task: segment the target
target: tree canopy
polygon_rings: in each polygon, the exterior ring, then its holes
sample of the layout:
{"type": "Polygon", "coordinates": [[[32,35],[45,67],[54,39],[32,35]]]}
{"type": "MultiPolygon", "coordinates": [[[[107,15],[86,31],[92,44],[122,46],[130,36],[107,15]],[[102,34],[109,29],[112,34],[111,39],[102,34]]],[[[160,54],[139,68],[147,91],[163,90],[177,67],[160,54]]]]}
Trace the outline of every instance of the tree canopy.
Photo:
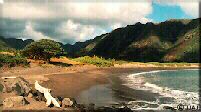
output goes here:
{"type": "Polygon", "coordinates": [[[23,55],[24,55],[29,58],[32,59],[37,59],[41,60],[50,61],[50,58],[53,57],[57,56],[63,53],[64,51],[61,46],[60,44],[53,40],[47,39],[41,39],[41,40],[34,42],[33,42],[25,47],[23,51],[22,50],[23,55]]]}

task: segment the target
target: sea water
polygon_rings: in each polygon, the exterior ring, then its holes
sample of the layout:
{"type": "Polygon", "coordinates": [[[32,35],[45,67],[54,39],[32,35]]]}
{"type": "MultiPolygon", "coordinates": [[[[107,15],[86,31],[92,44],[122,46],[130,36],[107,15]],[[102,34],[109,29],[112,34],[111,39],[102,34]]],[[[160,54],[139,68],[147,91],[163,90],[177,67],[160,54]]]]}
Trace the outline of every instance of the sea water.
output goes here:
{"type": "Polygon", "coordinates": [[[161,87],[167,87],[173,89],[185,91],[191,92],[195,92],[198,93],[199,89],[199,70],[197,69],[186,69],[182,70],[163,71],[155,73],[149,74],[151,75],[143,74],[143,75],[145,78],[146,82],[148,82],[157,85],[161,87]]]}
{"type": "MultiPolygon", "coordinates": [[[[154,103],[158,105],[157,110],[159,109],[163,109],[163,106],[167,106],[167,105],[175,108],[178,104],[189,105],[198,105],[199,103],[199,94],[198,96],[199,88],[199,69],[184,69],[180,70],[157,70],[145,72],[134,73],[122,78],[125,80],[124,86],[125,85],[133,89],[139,89],[137,90],[147,91],[161,95],[161,98],[159,98],[155,101],[151,102],[143,101],[130,101],[130,103],[143,102],[148,104],[154,103]],[[167,99],[173,98],[173,100],[169,102],[167,102],[161,101],[162,97],[164,97],[167,99]]],[[[133,108],[133,110],[149,110],[154,109],[147,106],[145,107],[141,107],[133,108]]]]}
{"type": "Polygon", "coordinates": [[[127,103],[129,107],[133,110],[163,110],[165,106],[174,107],[172,108],[177,108],[177,105],[181,104],[188,105],[198,105],[199,103],[198,95],[199,85],[199,69],[184,69],[180,70],[161,70],[145,71],[147,72],[141,71],[133,71],[133,73],[117,74],[111,76],[109,84],[96,85],[82,92],[76,99],[80,103],[88,104],[89,103],[94,103],[98,106],[108,106],[111,104],[117,104],[122,102],[127,103]],[[117,81],[118,78],[122,81],[117,81]],[[121,94],[125,92],[127,94],[121,94]],[[116,78],[113,77],[120,77],[116,78]],[[121,96],[121,98],[118,97],[121,96]]]}

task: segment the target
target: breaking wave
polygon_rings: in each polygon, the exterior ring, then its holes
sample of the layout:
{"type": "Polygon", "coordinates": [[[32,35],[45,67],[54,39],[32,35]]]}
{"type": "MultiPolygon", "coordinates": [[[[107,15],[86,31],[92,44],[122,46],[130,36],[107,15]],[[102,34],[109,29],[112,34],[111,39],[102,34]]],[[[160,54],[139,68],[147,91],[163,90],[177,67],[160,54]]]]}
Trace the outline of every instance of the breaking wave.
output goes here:
{"type": "MultiPolygon", "coordinates": [[[[145,77],[144,77],[140,75],[147,74],[151,74],[160,72],[173,71],[178,71],[176,70],[153,70],[155,71],[143,72],[131,74],[125,77],[122,77],[123,81],[124,79],[126,83],[123,84],[127,86],[130,88],[138,90],[149,91],[153,93],[158,93],[160,96],[165,97],[171,98],[175,99],[171,102],[167,103],[160,103],[160,99],[157,99],[157,101],[149,102],[151,101],[130,101],[129,104],[133,104],[133,107],[129,107],[132,108],[134,110],[162,110],[164,106],[168,106],[174,108],[179,104],[190,105],[194,104],[197,105],[199,104],[199,96],[198,92],[189,92],[181,90],[178,90],[166,87],[161,87],[155,84],[150,83],[145,81],[145,77]],[[138,105],[139,104],[141,105],[138,105]]],[[[199,70],[197,69],[182,69],[185,70],[199,70]]]]}

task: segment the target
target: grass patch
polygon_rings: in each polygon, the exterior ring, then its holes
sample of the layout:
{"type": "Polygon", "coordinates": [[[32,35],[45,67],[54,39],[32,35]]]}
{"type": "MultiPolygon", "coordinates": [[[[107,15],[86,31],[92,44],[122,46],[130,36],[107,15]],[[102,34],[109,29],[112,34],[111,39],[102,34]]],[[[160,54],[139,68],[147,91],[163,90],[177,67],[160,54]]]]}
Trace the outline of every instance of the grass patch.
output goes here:
{"type": "Polygon", "coordinates": [[[18,54],[14,56],[6,54],[0,54],[0,67],[6,66],[10,67],[21,66],[28,66],[29,64],[26,59],[27,58],[25,58],[18,54]]]}
{"type": "Polygon", "coordinates": [[[88,56],[83,56],[85,57],[81,57],[73,59],[72,60],[84,63],[91,64],[95,65],[99,67],[109,67],[114,65],[114,60],[108,59],[108,60],[104,58],[95,56],[92,57],[88,56]]]}

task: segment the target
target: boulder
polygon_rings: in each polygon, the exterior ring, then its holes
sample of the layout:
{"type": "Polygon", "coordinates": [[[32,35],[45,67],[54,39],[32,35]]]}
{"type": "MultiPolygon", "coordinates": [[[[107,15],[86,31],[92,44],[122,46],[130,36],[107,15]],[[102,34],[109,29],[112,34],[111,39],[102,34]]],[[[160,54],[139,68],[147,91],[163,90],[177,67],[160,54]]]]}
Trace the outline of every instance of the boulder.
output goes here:
{"type": "Polygon", "coordinates": [[[73,105],[71,106],[76,107],[77,106],[77,102],[76,102],[75,98],[70,98],[71,102],[72,100],[73,105]]]}
{"type": "Polygon", "coordinates": [[[70,98],[64,98],[62,101],[62,107],[64,108],[73,106],[73,101],[70,100],[70,98]]]}
{"type": "Polygon", "coordinates": [[[31,89],[29,82],[27,82],[24,78],[20,77],[18,77],[17,79],[16,77],[16,82],[14,88],[14,90],[16,90],[18,95],[21,95],[28,96],[29,93],[31,89]]]}
{"type": "Polygon", "coordinates": [[[6,92],[8,93],[9,92],[14,92],[18,95],[24,96],[28,96],[29,93],[31,89],[29,82],[27,82],[24,78],[20,77],[15,77],[17,78],[3,78],[0,83],[1,83],[2,87],[3,85],[3,90],[1,91],[6,92]]]}
{"type": "Polygon", "coordinates": [[[29,93],[28,96],[28,97],[33,98],[37,101],[46,101],[45,97],[44,97],[43,93],[41,93],[34,88],[32,88],[29,93]]]}
{"type": "Polygon", "coordinates": [[[28,104],[28,103],[24,97],[22,96],[15,96],[17,97],[13,97],[5,98],[3,102],[3,107],[6,108],[10,108],[14,107],[23,106],[26,104],[28,104]]]}

